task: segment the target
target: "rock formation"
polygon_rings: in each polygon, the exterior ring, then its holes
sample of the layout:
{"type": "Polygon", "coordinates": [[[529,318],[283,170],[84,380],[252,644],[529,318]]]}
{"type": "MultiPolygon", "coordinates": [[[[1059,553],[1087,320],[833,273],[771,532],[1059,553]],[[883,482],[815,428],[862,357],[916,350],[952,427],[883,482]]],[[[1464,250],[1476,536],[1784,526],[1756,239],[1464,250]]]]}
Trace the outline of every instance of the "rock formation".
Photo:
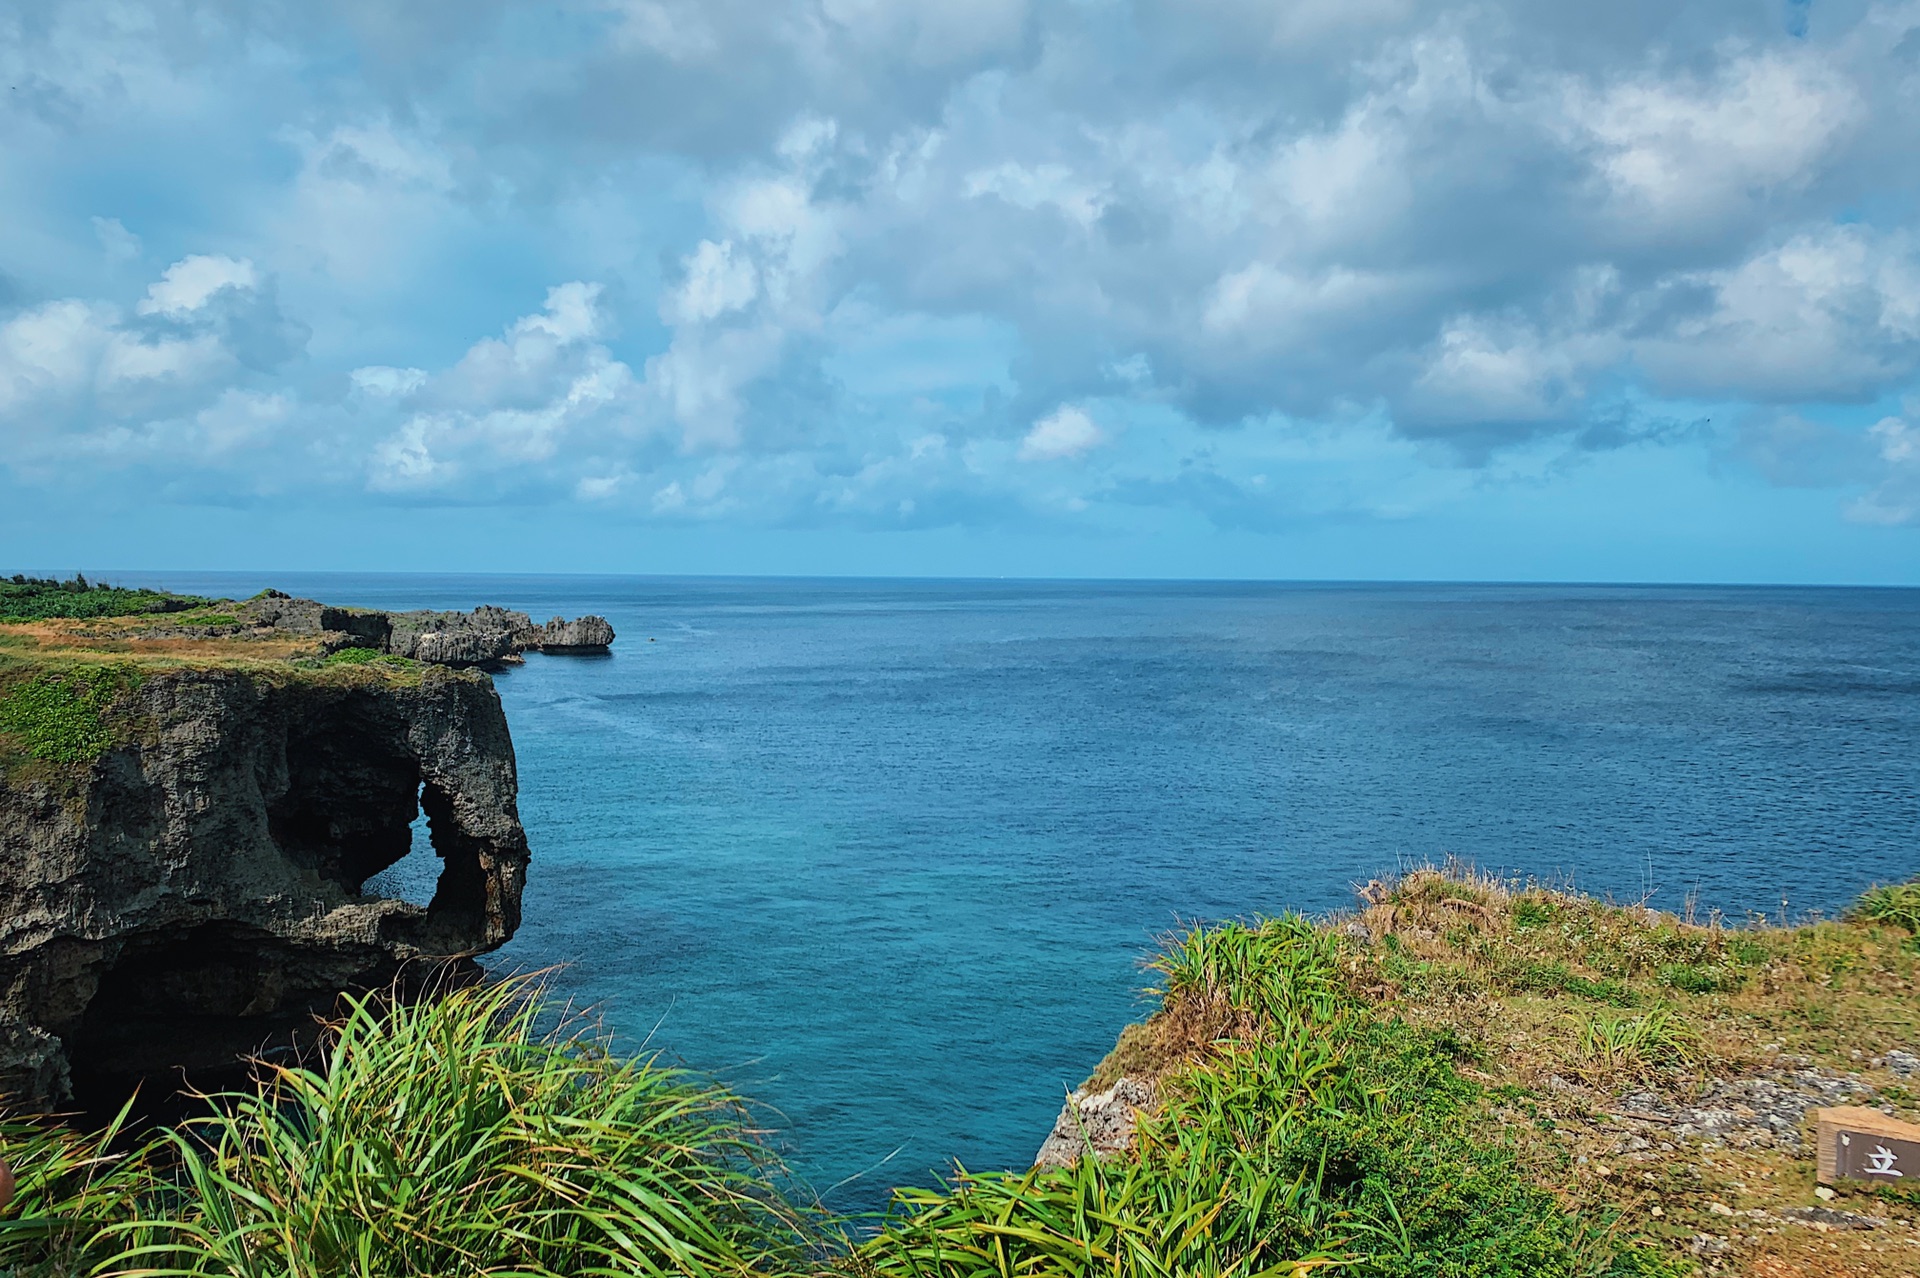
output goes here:
{"type": "MultiPolygon", "coordinates": [[[[209,664],[153,671],[124,695],[115,712],[115,744],[79,767],[16,766],[0,776],[0,1087],[11,1102],[54,1104],[91,1085],[104,1092],[138,1078],[227,1064],[330,1008],[339,990],[380,987],[413,961],[465,957],[500,946],[517,928],[528,846],[517,812],[515,759],[501,702],[485,674],[432,667],[397,673],[339,666],[311,669],[209,664]],[[433,900],[425,907],[361,894],[366,879],[408,854],[412,823],[423,808],[442,868],[433,900]]],[[[349,613],[282,597],[249,605],[255,617],[368,643],[393,627],[384,614],[349,613]]]]}
{"type": "Polygon", "coordinates": [[[1152,1083],[1124,1076],[1104,1090],[1090,1094],[1085,1087],[1069,1095],[1052,1130],[1035,1157],[1036,1167],[1070,1166],[1087,1154],[1097,1159],[1124,1152],[1131,1146],[1140,1113],[1151,1108],[1156,1097],[1152,1083]]]}
{"type": "Polygon", "coordinates": [[[526,650],[560,654],[599,654],[607,652],[616,634],[604,617],[585,616],[570,622],[556,616],[540,627],[525,613],[487,605],[465,612],[427,611],[386,612],[335,608],[269,591],[246,602],[239,614],[240,623],[257,630],[315,635],[335,647],[362,646],[421,661],[454,666],[494,667],[518,660],[526,650]]]}

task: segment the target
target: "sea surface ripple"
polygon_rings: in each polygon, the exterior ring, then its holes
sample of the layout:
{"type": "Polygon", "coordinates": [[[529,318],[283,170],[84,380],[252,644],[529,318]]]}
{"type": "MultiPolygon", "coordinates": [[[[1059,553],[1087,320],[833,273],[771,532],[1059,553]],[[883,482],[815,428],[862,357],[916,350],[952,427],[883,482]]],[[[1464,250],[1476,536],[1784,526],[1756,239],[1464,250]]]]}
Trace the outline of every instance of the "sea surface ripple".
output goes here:
{"type": "MultiPolygon", "coordinates": [[[[546,616],[603,613],[620,633],[611,658],[536,658],[497,677],[520,757],[523,814],[534,851],[521,932],[494,962],[505,969],[567,964],[557,984],[624,1035],[720,1076],[764,1104],[792,1165],[840,1207],[875,1207],[891,1183],[927,1183],[940,1168],[1025,1167],[1069,1089],[1144,1009],[1139,961],[1158,935],[1187,921],[1345,906],[1353,883],[1401,864],[1451,856],[1612,896],[1742,916],[1834,909],[1867,885],[1920,873],[1920,591],[1771,588],[978,582],[307,574],[118,574],[189,590],[243,595],[266,584],[348,605],[464,608],[488,601],[546,616]]],[[[435,868],[424,846],[385,881],[424,900],[435,868]]]]}

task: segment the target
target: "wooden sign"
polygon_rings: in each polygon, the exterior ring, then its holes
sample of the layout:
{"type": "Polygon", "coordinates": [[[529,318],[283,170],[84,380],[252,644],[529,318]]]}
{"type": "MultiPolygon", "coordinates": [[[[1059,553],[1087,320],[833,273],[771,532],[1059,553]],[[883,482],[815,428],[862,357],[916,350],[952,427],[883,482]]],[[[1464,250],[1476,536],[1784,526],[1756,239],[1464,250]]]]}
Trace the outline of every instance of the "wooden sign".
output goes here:
{"type": "Polygon", "coordinates": [[[1826,1184],[1840,1179],[1920,1188],[1920,1125],[1892,1118],[1876,1110],[1860,1107],[1838,1107],[1816,1110],[1818,1179],[1826,1184]]]}

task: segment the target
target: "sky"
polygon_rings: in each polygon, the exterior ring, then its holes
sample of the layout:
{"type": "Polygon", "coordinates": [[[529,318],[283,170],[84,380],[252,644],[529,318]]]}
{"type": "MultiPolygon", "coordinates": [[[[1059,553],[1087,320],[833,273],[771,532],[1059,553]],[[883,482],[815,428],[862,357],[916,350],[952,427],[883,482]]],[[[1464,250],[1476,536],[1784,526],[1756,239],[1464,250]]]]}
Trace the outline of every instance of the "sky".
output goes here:
{"type": "Polygon", "coordinates": [[[1804,582],[1920,584],[1920,2],[1781,0],[1427,3],[1418,0],[338,0],[10,0],[0,24],[0,567],[1804,582]]]}

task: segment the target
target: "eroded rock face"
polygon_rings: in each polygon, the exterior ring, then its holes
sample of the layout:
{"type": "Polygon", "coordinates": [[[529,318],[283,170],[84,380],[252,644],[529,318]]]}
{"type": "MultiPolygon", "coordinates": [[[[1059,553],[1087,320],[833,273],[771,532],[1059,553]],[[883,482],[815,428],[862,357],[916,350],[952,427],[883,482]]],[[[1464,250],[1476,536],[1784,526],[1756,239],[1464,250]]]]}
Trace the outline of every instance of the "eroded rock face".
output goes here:
{"type": "Polygon", "coordinates": [[[587,615],[572,621],[557,617],[537,626],[528,614],[485,604],[468,612],[423,610],[388,612],[339,608],[269,590],[245,603],[238,612],[239,622],[255,631],[314,636],[329,648],[365,647],[425,662],[460,667],[492,668],[519,660],[524,651],[539,651],[557,654],[605,654],[616,634],[605,618],[587,615]]]}
{"type": "Polygon", "coordinates": [[[353,673],[270,675],[231,669],[187,669],[154,674],[130,695],[131,736],[75,776],[0,776],[0,1090],[10,1102],[46,1105],[66,1100],[75,1087],[229,1063],[331,1007],[339,991],[382,986],[412,961],[468,957],[500,946],[518,925],[528,847],[517,811],[515,762],[505,715],[489,679],[476,672],[428,668],[416,685],[353,673]],[[411,823],[423,807],[443,868],[428,906],[361,895],[364,880],[408,854],[411,823]]]}
{"type": "Polygon", "coordinates": [[[528,639],[526,646],[550,653],[599,653],[607,651],[615,637],[614,629],[603,617],[585,616],[571,622],[559,617],[552,618],[528,639]]]}
{"type": "Polygon", "coordinates": [[[1035,1166],[1046,1167],[1070,1166],[1087,1154],[1097,1159],[1126,1152],[1131,1146],[1140,1114],[1153,1106],[1156,1091],[1150,1082],[1123,1076],[1107,1089],[1089,1094],[1084,1088],[1069,1095],[1052,1131],[1036,1155],[1035,1166]]]}

